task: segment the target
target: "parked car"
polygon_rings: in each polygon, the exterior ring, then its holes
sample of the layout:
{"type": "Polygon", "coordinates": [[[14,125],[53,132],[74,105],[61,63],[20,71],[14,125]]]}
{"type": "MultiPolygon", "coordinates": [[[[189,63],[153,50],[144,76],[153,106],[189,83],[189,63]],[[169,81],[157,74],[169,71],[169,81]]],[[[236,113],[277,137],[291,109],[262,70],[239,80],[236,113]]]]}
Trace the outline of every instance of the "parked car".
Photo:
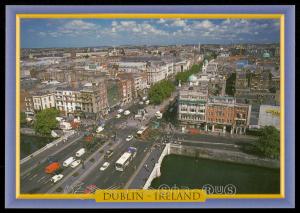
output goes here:
{"type": "Polygon", "coordinates": [[[72,168],[74,168],[78,166],[81,162],[81,160],[77,160],[73,162],[70,166],[72,168]]]}
{"type": "Polygon", "coordinates": [[[133,137],[132,135],[128,135],[126,139],[126,141],[130,141],[134,138],[133,137]]]}
{"type": "Polygon", "coordinates": [[[59,175],[56,175],[51,178],[51,182],[55,183],[63,178],[63,175],[61,174],[57,174],[59,175]]]}
{"type": "Polygon", "coordinates": [[[105,162],[100,168],[100,171],[103,171],[107,169],[110,164],[109,162],[105,162]]]}
{"type": "Polygon", "coordinates": [[[118,113],[121,113],[125,110],[122,109],[117,110],[118,113]]]}
{"type": "Polygon", "coordinates": [[[116,118],[120,118],[121,116],[122,115],[118,114],[117,113],[116,118]]]}
{"type": "Polygon", "coordinates": [[[142,105],[145,103],[142,101],[140,101],[139,104],[142,105]]]}

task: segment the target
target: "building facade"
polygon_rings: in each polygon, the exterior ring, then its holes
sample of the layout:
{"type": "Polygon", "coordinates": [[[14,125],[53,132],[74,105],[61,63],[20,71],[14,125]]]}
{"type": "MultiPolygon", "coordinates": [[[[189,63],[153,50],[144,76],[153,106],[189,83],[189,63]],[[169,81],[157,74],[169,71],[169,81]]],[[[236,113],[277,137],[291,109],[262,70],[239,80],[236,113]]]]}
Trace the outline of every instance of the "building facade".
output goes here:
{"type": "Polygon", "coordinates": [[[206,124],[206,107],[208,96],[208,91],[206,87],[193,86],[190,86],[182,88],[179,92],[178,103],[178,120],[179,120],[182,127],[193,128],[201,128],[205,126],[206,124]]]}
{"type": "Polygon", "coordinates": [[[65,88],[58,88],[57,87],[55,96],[56,108],[62,112],[64,112],[65,115],[68,115],[73,114],[82,109],[81,95],[79,90],[74,90],[73,88],[67,87],[65,88]]]}
{"type": "Polygon", "coordinates": [[[55,107],[55,93],[44,93],[36,92],[32,97],[33,105],[33,109],[37,111],[46,109],[55,107]]]}
{"type": "Polygon", "coordinates": [[[131,79],[119,79],[117,85],[118,83],[119,96],[121,99],[120,101],[121,105],[127,104],[131,102],[132,102],[133,98],[133,80],[131,79]]]}
{"type": "Polygon", "coordinates": [[[106,86],[103,80],[100,82],[86,83],[80,91],[80,97],[82,109],[82,111],[86,113],[87,114],[91,114],[96,116],[96,118],[101,117],[107,114],[109,109],[109,105],[108,104],[106,86]]]}
{"type": "Polygon", "coordinates": [[[200,130],[216,132],[216,131],[224,133],[229,132],[232,134],[244,134],[250,122],[251,109],[251,105],[247,104],[242,104],[236,103],[235,98],[227,96],[213,96],[209,97],[208,91],[208,87],[204,85],[191,86],[191,83],[190,86],[181,88],[179,92],[178,101],[178,118],[180,125],[183,129],[200,129],[200,130]]]}

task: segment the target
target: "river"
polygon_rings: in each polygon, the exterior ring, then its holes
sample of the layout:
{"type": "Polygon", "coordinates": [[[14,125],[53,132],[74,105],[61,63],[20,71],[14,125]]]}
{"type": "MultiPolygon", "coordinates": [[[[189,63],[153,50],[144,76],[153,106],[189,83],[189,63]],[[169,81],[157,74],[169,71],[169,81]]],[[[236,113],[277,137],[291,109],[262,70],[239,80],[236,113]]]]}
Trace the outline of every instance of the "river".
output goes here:
{"type": "Polygon", "coordinates": [[[168,155],[163,160],[161,168],[161,176],[153,180],[151,184],[151,188],[164,188],[168,187],[189,188],[197,188],[210,187],[212,191],[220,190],[224,192],[226,191],[226,186],[230,184],[234,185],[236,194],[269,194],[267,193],[278,194],[280,190],[280,174],[279,169],[272,169],[254,166],[238,164],[198,158],[176,155],[168,155]]]}

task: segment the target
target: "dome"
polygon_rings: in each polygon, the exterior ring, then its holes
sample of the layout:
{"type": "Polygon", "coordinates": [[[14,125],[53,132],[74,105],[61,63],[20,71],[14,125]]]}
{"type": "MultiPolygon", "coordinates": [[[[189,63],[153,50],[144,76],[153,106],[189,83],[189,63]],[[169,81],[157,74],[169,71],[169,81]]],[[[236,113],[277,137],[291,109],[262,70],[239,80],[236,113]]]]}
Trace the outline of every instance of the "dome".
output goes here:
{"type": "Polygon", "coordinates": [[[197,77],[196,76],[192,74],[193,75],[189,76],[188,81],[192,82],[196,82],[197,81],[197,77]]]}

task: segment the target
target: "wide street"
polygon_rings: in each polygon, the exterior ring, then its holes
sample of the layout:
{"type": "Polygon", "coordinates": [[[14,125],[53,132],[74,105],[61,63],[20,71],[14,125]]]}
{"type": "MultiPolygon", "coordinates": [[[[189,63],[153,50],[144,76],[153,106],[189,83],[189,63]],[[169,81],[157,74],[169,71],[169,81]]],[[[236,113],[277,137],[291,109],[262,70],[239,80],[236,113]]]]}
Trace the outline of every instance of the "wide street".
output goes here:
{"type": "MultiPolygon", "coordinates": [[[[123,108],[131,111],[130,115],[125,116],[123,113],[120,118],[116,118],[116,111],[110,113],[106,119],[101,121],[104,126],[104,130],[100,133],[106,136],[105,141],[99,146],[84,155],[84,165],[80,165],[75,168],[64,167],[60,173],[64,175],[63,179],[54,184],[50,180],[53,175],[45,174],[44,169],[48,164],[47,157],[51,155],[62,164],[64,160],[72,156],[75,157],[76,151],[83,147],[85,142],[82,138],[85,129],[82,129],[68,140],[59,144],[58,146],[45,151],[21,166],[21,193],[89,193],[96,189],[113,189],[142,187],[151,171],[152,167],[159,157],[163,144],[168,142],[191,146],[198,146],[210,148],[215,148],[227,150],[239,150],[241,146],[252,143],[254,139],[250,137],[245,138],[228,136],[202,134],[198,135],[183,134],[179,130],[165,131],[161,128],[152,131],[148,136],[143,139],[139,139],[135,137],[127,143],[126,138],[129,134],[135,136],[137,131],[141,126],[150,125],[151,122],[157,120],[154,116],[155,112],[166,107],[175,96],[175,93],[171,98],[158,106],[147,105],[149,106],[135,104],[123,108]],[[136,156],[129,164],[123,172],[115,170],[115,163],[120,157],[131,146],[137,148],[137,152],[136,156]],[[107,150],[113,150],[113,154],[111,158],[107,160],[110,164],[106,170],[102,171],[99,170],[105,161],[104,154],[107,150]],[[135,119],[134,116],[139,108],[145,108],[147,112],[145,119],[135,119]],[[144,168],[145,164],[149,164],[148,168],[144,168]],[[157,132],[154,135],[153,131],[157,132]],[[88,188],[93,190],[86,190],[88,188]]],[[[90,127],[96,123],[91,121],[90,127]]],[[[98,127],[94,125],[93,128],[98,127]]]]}
{"type": "MultiPolygon", "coordinates": [[[[50,180],[53,175],[46,174],[44,171],[45,167],[49,164],[47,160],[48,156],[53,156],[58,162],[62,164],[64,160],[72,156],[75,156],[76,151],[77,151],[84,146],[84,141],[82,140],[83,132],[80,131],[65,142],[61,142],[56,146],[50,148],[39,154],[28,161],[21,165],[21,193],[45,193],[52,189],[54,185],[58,185],[62,180],[54,184],[50,180]]],[[[114,149],[114,154],[111,160],[117,160],[127,149],[131,145],[138,149],[137,155],[135,159],[137,162],[143,155],[145,149],[149,146],[149,142],[140,142],[135,139],[133,139],[130,143],[125,141],[126,137],[130,134],[135,135],[138,129],[142,125],[146,125],[154,115],[155,112],[161,108],[161,106],[151,107],[153,106],[146,106],[148,113],[144,121],[140,121],[134,118],[134,112],[139,108],[146,107],[135,104],[127,108],[132,112],[128,117],[122,114],[121,118],[115,118],[116,112],[111,112],[108,118],[104,122],[105,124],[103,134],[110,136],[103,146],[102,153],[111,148],[111,146],[116,146],[114,149]],[[116,141],[112,138],[116,133],[116,141]]],[[[63,179],[75,170],[79,173],[78,178],[87,171],[91,167],[93,163],[89,162],[85,162],[85,169],[80,165],[74,169],[70,168],[71,167],[65,168],[60,173],[64,175],[63,179]]],[[[89,172],[92,177],[95,178],[99,172],[99,167],[103,161],[98,161],[104,154],[99,154],[95,162],[100,164],[93,172],[89,172]]],[[[72,176],[67,178],[70,180],[64,180],[64,184],[60,185],[67,185],[75,181],[76,177],[72,176]]],[[[108,181],[102,178],[103,180],[103,187],[112,186],[113,180],[108,181]]],[[[114,166],[112,162],[107,171],[112,171],[114,166]]],[[[86,154],[85,158],[87,158],[95,153],[91,152],[86,154]]],[[[126,171],[130,176],[130,170],[126,171]]],[[[161,105],[167,105],[167,102],[166,102],[161,105]]],[[[93,150],[94,152],[100,150],[93,150]]],[[[111,179],[110,177],[105,179],[111,179]]],[[[110,174],[106,172],[105,174],[110,174]]]]}

